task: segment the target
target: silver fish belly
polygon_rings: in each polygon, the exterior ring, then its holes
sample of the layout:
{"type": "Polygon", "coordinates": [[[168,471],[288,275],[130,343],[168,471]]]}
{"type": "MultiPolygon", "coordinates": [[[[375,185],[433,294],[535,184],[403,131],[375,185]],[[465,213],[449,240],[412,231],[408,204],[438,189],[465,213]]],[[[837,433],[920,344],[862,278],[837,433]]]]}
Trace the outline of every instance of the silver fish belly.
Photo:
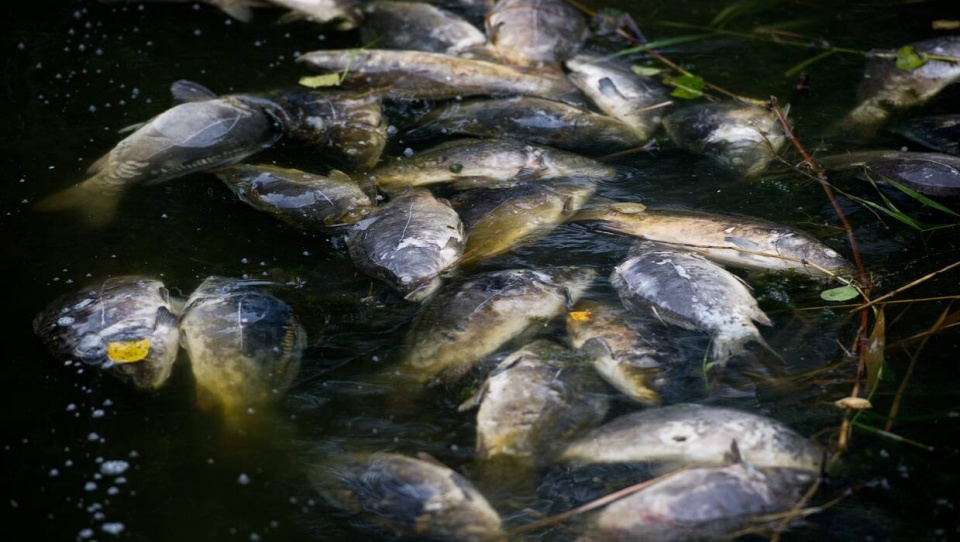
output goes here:
{"type": "Polygon", "coordinates": [[[485,27],[489,45],[503,62],[520,66],[535,65],[541,63],[558,63],[576,52],[590,34],[585,18],[574,6],[562,0],[499,0],[488,13],[485,22],[485,27]]]}
{"type": "Polygon", "coordinates": [[[421,2],[378,0],[368,4],[364,9],[365,20],[360,29],[361,37],[364,43],[375,43],[379,49],[416,50],[456,55],[460,52],[485,43],[486,38],[482,31],[458,16],[440,7],[421,2]]]}

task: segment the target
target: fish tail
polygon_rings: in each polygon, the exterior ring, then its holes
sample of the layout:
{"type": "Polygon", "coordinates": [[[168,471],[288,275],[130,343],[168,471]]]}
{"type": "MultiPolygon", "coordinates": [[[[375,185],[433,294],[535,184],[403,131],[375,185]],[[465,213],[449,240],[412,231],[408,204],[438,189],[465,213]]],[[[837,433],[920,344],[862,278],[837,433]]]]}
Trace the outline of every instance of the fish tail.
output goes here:
{"type": "Polygon", "coordinates": [[[79,210],[83,215],[85,222],[92,227],[102,228],[109,224],[116,213],[120,193],[102,190],[96,176],[78,185],[53,194],[40,201],[35,205],[35,209],[40,212],[55,212],[73,210],[79,210]]]}
{"type": "Polygon", "coordinates": [[[751,327],[736,333],[731,332],[718,334],[714,337],[712,346],[713,350],[712,357],[714,362],[720,366],[724,366],[729,358],[742,354],[746,349],[746,345],[750,342],[757,342],[767,350],[782,360],[782,357],[765,341],[757,329],[751,327]]]}

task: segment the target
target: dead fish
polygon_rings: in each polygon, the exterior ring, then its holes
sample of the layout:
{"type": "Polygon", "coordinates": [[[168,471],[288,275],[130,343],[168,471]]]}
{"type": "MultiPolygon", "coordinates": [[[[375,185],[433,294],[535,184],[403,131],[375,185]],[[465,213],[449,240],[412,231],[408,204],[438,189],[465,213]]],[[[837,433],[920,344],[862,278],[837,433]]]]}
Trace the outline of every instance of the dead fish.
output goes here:
{"type": "Polygon", "coordinates": [[[567,78],[582,91],[598,109],[607,115],[624,123],[634,130],[636,139],[648,140],[659,127],[667,111],[666,107],[671,105],[669,90],[657,80],[634,73],[629,66],[612,59],[605,59],[581,54],[566,60],[565,65],[570,71],[567,78]]]}
{"type": "Polygon", "coordinates": [[[870,173],[864,177],[883,184],[886,179],[928,196],[957,198],[960,194],[960,157],[947,154],[918,152],[886,151],[880,150],[859,152],[818,157],[821,164],[826,169],[836,171],[867,168],[870,173]]]}
{"type": "Polygon", "coordinates": [[[562,0],[499,0],[488,12],[485,22],[485,26],[488,43],[502,61],[512,65],[523,66],[558,63],[575,53],[589,36],[589,30],[586,19],[574,6],[562,0]]]}
{"type": "Polygon", "coordinates": [[[396,536],[455,542],[483,542],[506,541],[499,515],[469,480],[447,467],[432,461],[418,459],[395,453],[379,453],[368,455],[352,454],[309,467],[310,482],[328,505],[343,510],[396,536]]]}
{"type": "Polygon", "coordinates": [[[824,464],[825,452],[823,448],[775,419],[737,409],[688,403],[684,403],[640,411],[622,416],[595,429],[570,442],[559,456],[560,461],[577,464],[604,463],[651,463],[658,473],[694,465],[703,466],[722,466],[727,464],[726,456],[734,440],[744,461],[756,467],[775,467],[796,469],[819,474],[824,464]]]}
{"type": "Polygon", "coordinates": [[[642,204],[626,202],[595,204],[580,211],[570,220],[596,223],[599,230],[633,236],[677,249],[693,251],[721,264],[739,268],[794,272],[813,277],[853,277],[854,269],[841,255],[813,237],[801,231],[753,217],[739,215],[664,208],[660,209],[648,208],[642,204]]]}
{"type": "Polygon", "coordinates": [[[558,177],[582,177],[594,180],[614,177],[616,170],[597,161],[576,154],[547,147],[532,145],[509,139],[485,140],[464,139],[449,141],[416,153],[412,157],[385,162],[373,170],[372,174],[376,179],[377,186],[389,193],[400,191],[404,186],[420,186],[438,183],[454,183],[457,188],[476,188],[528,180],[558,177]]]}
{"type": "MultiPolygon", "coordinates": [[[[918,67],[911,69],[901,69],[897,67],[897,60],[892,54],[887,57],[874,55],[870,57],[864,73],[864,77],[858,89],[858,105],[842,119],[830,127],[829,132],[835,134],[855,133],[861,137],[869,137],[888,119],[893,112],[923,104],[935,96],[946,87],[960,80],[960,62],[950,62],[943,60],[928,60],[918,67]]],[[[960,36],[942,36],[910,44],[918,55],[924,54],[944,56],[960,59],[960,36]]],[[[893,51],[872,51],[876,53],[893,51]]]]}
{"type": "Polygon", "coordinates": [[[662,401],[659,390],[663,387],[666,367],[677,360],[675,354],[652,341],[653,334],[639,318],[632,317],[622,306],[582,299],[567,315],[566,326],[569,342],[573,348],[582,349],[597,372],[601,377],[631,400],[649,406],[659,405],[662,401]],[[584,348],[591,342],[597,344],[590,348],[584,348]]]}
{"type": "Polygon", "coordinates": [[[555,267],[534,270],[514,269],[482,273],[444,289],[425,308],[415,321],[409,333],[407,354],[398,369],[401,374],[410,375],[421,384],[437,378],[449,382],[457,380],[477,363],[526,331],[558,315],[587,289],[597,275],[593,269],[577,267],[555,267]]]}
{"type": "Polygon", "coordinates": [[[503,253],[547,235],[574,214],[595,192],[596,184],[588,179],[576,178],[559,178],[540,181],[531,181],[504,188],[481,188],[460,192],[451,197],[451,202],[465,224],[467,231],[467,241],[462,262],[465,263],[488,258],[503,253]]]}
{"type": "Polygon", "coordinates": [[[960,113],[951,115],[939,115],[914,118],[895,123],[890,127],[890,131],[931,150],[956,156],[960,154],[960,113]]]}
{"type": "Polygon", "coordinates": [[[617,119],[595,113],[585,109],[542,98],[520,96],[500,99],[486,99],[480,98],[449,102],[437,106],[418,121],[417,125],[404,134],[405,141],[453,135],[464,135],[483,138],[494,139],[506,137],[538,145],[544,145],[586,154],[606,154],[642,146],[646,140],[637,134],[632,127],[617,119]]]}
{"type": "Polygon", "coordinates": [[[323,229],[331,226],[356,222],[372,212],[375,206],[361,187],[346,174],[338,170],[333,170],[327,175],[318,175],[295,169],[279,167],[267,164],[240,164],[214,170],[215,175],[229,187],[241,201],[260,211],[266,212],[291,225],[308,230],[323,229]]]}
{"type": "Polygon", "coordinates": [[[604,385],[591,368],[582,363],[576,352],[550,341],[538,340],[515,351],[506,357],[486,380],[477,394],[460,407],[461,412],[478,405],[476,455],[481,460],[505,460],[515,465],[536,466],[550,462],[560,446],[581,430],[594,427],[603,420],[609,407],[604,385]]]}
{"type": "Polygon", "coordinates": [[[178,318],[178,304],[161,281],[147,277],[130,275],[109,278],[73,293],[61,296],[33,319],[33,330],[53,356],[64,361],[72,360],[95,366],[139,390],[152,391],[160,388],[169,379],[179,351],[178,318]]]}
{"type": "Polygon", "coordinates": [[[340,85],[358,87],[395,100],[437,100],[473,96],[496,96],[527,95],[559,100],[576,104],[582,103],[578,90],[561,74],[550,72],[527,72],[488,61],[460,58],[440,53],[417,51],[394,51],[383,49],[316,50],[300,56],[296,61],[321,71],[346,74],[340,85]]]}
{"type": "Polygon", "coordinates": [[[58,211],[78,208],[92,226],[103,227],[111,222],[123,192],[136,185],[157,183],[240,161],[273,145],[284,134],[280,123],[263,107],[247,103],[232,96],[180,103],[148,121],[119,143],[107,154],[95,162],[87,171],[93,175],[78,185],[41,200],[36,207],[40,211],[58,211]]]}
{"type": "Polygon", "coordinates": [[[757,468],[747,463],[739,462],[729,466],[697,468],[679,472],[619,500],[609,505],[595,515],[586,527],[578,542],[634,541],[655,542],[723,539],[748,525],[751,517],[785,512],[798,502],[805,490],[815,481],[815,477],[806,471],[784,468],[757,468]]]}
{"type": "Polygon", "coordinates": [[[775,115],[761,107],[727,104],[703,103],[679,109],[663,118],[663,125],[672,141],[678,145],[691,151],[710,156],[723,166],[745,177],[755,176],[763,172],[787,141],[775,115]]]}
{"type": "Polygon", "coordinates": [[[457,55],[459,52],[485,44],[486,38],[482,31],[462,18],[442,8],[423,2],[418,2],[387,0],[377,0],[366,5],[364,9],[365,20],[360,29],[361,37],[364,43],[371,43],[382,49],[414,50],[457,55]]]}
{"type": "MultiPolygon", "coordinates": [[[[248,23],[252,21],[253,15],[250,8],[270,7],[272,5],[265,0],[136,0],[137,3],[148,1],[168,3],[182,2],[183,3],[193,3],[197,2],[213,6],[219,9],[232,18],[241,22],[248,23]]],[[[133,0],[98,0],[102,3],[108,3],[121,2],[133,3],[133,0]]]]}
{"type": "Polygon", "coordinates": [[[357,28],[363,20],[363,15],[360,8],[360,0],[267,0],[271,4],[291,10],[291,15],[281,18],[281,22],[303,19],[319,24],[332,26],[336,30],[345,31],[357,28]]]}
{"type": "Polygon", "coordinates": [[[428,190],[408,190],[393,199],[370,216],[354,224],[346,240],[351,259],[365,273],[385,281],[398,290],[409,301],[421,301],[435,292],[442,282],[441,274],[455,264],[463,254],[465,239],[463,223],[447,200],[438,200],[428,190]]]}
{"type": "Polygon", "coordinates": [[[712,358],[715,363],[723,365],[727,359],[744,351],[747,343],[755,341],[769,349],[753,322],[772,325],[768,317],[758,306],[748,287],[736,276],[697,254],[677,251],[648,249],[633,255],[616,267],[610,277],[610,281],[627,307],[636,310],[649,307],[662,321],[688,329],[703,331],[711,335],[712,358]]]}
{"type": "Polygon", "coordinates": [[[181,317],[180,328],[180,344],[188,354],[196,383],[198,404],[205,409],[220,407],[225,420],[236,422],[251,409],[272,404],[279,400],[291,386],[299,370],[302,352],[306,345],[306,332],[291,307],[262,288],[270,282],[212,276],[204,280],[188,298],[181,317]]]}

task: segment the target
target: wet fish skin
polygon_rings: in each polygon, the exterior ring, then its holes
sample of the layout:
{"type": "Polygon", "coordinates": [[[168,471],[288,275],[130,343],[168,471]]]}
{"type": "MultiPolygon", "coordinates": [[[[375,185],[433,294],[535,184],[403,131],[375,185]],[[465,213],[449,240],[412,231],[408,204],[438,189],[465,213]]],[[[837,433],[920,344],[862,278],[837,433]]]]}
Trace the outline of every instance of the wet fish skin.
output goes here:
{"type": "Polygon", "coordinates": [[[582,91],[599,110],[631,127],[638,139],[645,141],[652,137],[661,124],[668,109],[663,104],[670,105],[669,90],[656,80],[638,75],[631,71],[629,66],[610,59],[603,59],[580,54],[566,60],[565,65],[570,71],[568,77],[573,84],[582,91]]]}
{"type": "Polygon", "coordinates": [[[302,354],[307,342],[306,332],[292,308],[283,301],[263,289],[270,282],[215,276],[210,276],[203,281],[187,300],[182,313],[180,327],[180,343],[189,356],[196,385],[199,406],[206,409],[220,407],[224,418],[230,422],[238,422],[248,409],[269,405],[280,399],[291,386],[299,370],[302,354]]]}
{"type": "Polygon", "coordinates": [[[689,329],[702,331],[711,335],[712,361],[723,366],[729,358],[744,352],[746,343],[755,342],[767,346],[753,322],[772,325],[768,317],[758,306],[748,287],[736,276],[698,254],[677,251],[648,249],[632,256],[616,267],[609,279],[626,307],[636,310],[648,307],[663,321],[689,329]]]}
{"type": "Polygon", "coordinates": [[[954,198],[960,196],[960,157],[942,153],[892,151],[880,150],[856,152],[819,157],[820,164],[828,170],[839,171],[853,169],[860,169],[858,176],[884,184],[886,179],[928,196],[954,198]],[[862,168],[869,168],[869,176],[863,172],[862,168]]]}
{"type": "Polygon", "coordinates": [[[960,114],[948,114],[914,118],[899,122],[890,127],[890,131],[931,150],[956,156],[960,156],[960,114]]]}
{"type": "Polygon", "coordinates": [[[596,191],[596,185],[592,180],[577,178],[558,178],[539,181],[530,181],[503,188],[480,188],[457,193],[451,198],[451,202],[463,221],[467,230],[467,240],[462,261],[464,264],[493,257],[545,236],[576,213],[596,191]]]}
{"type": "Polygon", "coordinates": [[[323,50],[306,53],[297,58],[296,62],[326,72],[347,73],[341,84],[346,87],[355,86],[377,93],[386,98],[400,100],[447,99],[480,95],[498,97],[516,95],[526,95],[560,100],[577,105],[583,104],[579,91],[560,74],[549,71],[523,71],[489,61],[461,58],[439,53],[416,51],[395,51],[383,49],[347,49],[343,50],[323,50]]]}
{"type": "Polygon", "coordinates": [[[370,216],[354,224],[346,240],[351,259],[365,273],[385,281],[398,290],[409,301],[422,301],[434,293],[442,283],[441,273],[455,265],[462,256],[466,239],[461,219],[447,201],[437,199],[426,189],[411,189],[397,196],[370,216]]]}
{"type": "Polygon", "coordinates": [[[737,463],[726,467],[702,467],[678,473],[609,505],[595,515],[577,542],[624,541],[654,541],[658,542],[721,539],[746,525],[751,517],[787,511],[799,500],[804,490],[813,483],[814,477],[809,472],[780,468],[756,468],[748,464],[737,463]]]}
{"type": "Polygon", "coordinates": [[[709,155],[722,165],[744,177],[753,177],[763,172],[787,141],[774,114],[760,107],[728,104],[703,103],[679,109],[663,118],[663,125],[669,136],[676,144],[697,153],[709,155]]]}
{"type": "Polygon", "coordinates": [[[87,171],[93,175],[78,185],[48,197],[37,204],[37,210],[44,212],[80,209],[87,222],[93,227],[104,227],[112,220],[122,194],[129,188],[139,184],[163,182],[189,174],[237,162],[273,145],[283,133],[277,122],[263,109],[228,96],[220,98],[179,104],[154,117],[121,141],[108,153],[95,162],[87,171]]]}
{"type": "Polygon", "coordinates": [[[336,30],[345,31],[355,29],[363,20],[363,14],[358,0],[268,0],[271,4],[291,10],[291,15],[280,20],[287,21],[299,19],[305,19],[319,24],[332,26],[336,30]]]}
{"type": "Polygon", "coordinates": [[[756,467],[772,467],[798,469],[819,475],[824,464],[824,449],[777,420],[738,409],[689,403],[682,403],[627,414],[605,424],[570,442],[559,457],[559,461],[577,464],[600,463],[653,463],[662,472],[693,465],[706,466],[722,466],[727,464],[727,456],[732,442],[736,441],[739,453],[745,462],[756,467]]]}
{"type": "Polygon", "coordinates": [[[476,188],[514,183],[523,180],[544,179],[556,177],[581,177],[596,180],[612,177],[616,174],[616,170],[599,162],[576,154],[547,147],[525,144],[521,142],[506,138],[494,140],[465,139],[448,141],[419,152],[412,157],[383,163],[372,171],[378,187],[389,193],[397,192],[405,186],[420,186],[441,183],[454,183],[457,188],[476,188]]]}
{"type": "Polygon", "coordinates": [[[307,230],[325,229],[331,226],[355,222],[372,212],[375,207],[371,200],[355,181],[339,170],[332,170],[329,175],[318,175],[296,169],[280,167],[268,164],[238,164],[215,170],[214,174],[230,188],[241,201],[260,211],[268,213],[289,224],[307,230]]]}
{"type": "Polygon", "coordinates": [[[96,366],[140,391],[153,391],[159,389],[168,381],[179,351],[178,314],[179,306],[161,281],[146,276],[125,275],[110,278],[57,298],[33,319],[33,330],[53,356],[61,360],[74,360],[96,366]]]}
{"type": "Polygon", "coordinates": [[[669,352],[650,341],[651,332],[621,306],[590,300],[581,300],[567,316],[566,325],[568,340],[572,347],[584,350],[590,362],[601,377],[631,400],[647,406],[661,405],[662,399],[660,393],[665,375],[664,370],[673,360],[669,352]],[[590,341],[602,343],[591,348],[584,348],[590,341]]]}
{"type": "Polygon", "coordinates": [[[579,212],[570,220],[595,223],[598,229],[637,237],[675,249],[696,252],[718,263],[739,268],[794,272],[816,278],[854,277],[854,267],[838,253],[812,236],[802,231],[757,218],[741,215],[666,208],[650,208],[644,205],[630,202],[614,202],[590,205],[579,212]]]}
{"type": "Polygon", "coordinates": [[[505,63],[520,66],[558,63],[576,52],[590,34],[586,20],[576,8],[562,0],[500,0],[493,5],[484,21],[488,44],[505,63]]]}
{"type": "Polygon", "coordinates": [[[352,454],[310,467],[308,475],[314,487],[329,505],[345,510],[395,535],[445,541],[485,542],[506,541],[508,537],[502,532],[500,517],[470,481],[448,467],[432,462],[395,453],[379,453],[367,455],[352,454]]]}
{"type": "Polygon", "coordinates": [[[440,7],[422,2],[417,2],[390,0],[377,0],[368,4],[364,8],[365,21],[360,28],[361,38],[364,43],[375,43],[379,49],[415,50],[455,55],[464,50],[484,44],[487,38],[479,29],[460,17],[440,7]]]}
{"type": "Polygon", "coordinates": [[[558,443],[565,443],[578,432],[595,426],[603,420],[609,408],[609,402],[603,383],[592,370],[579,359],[577,353],[551,341],[537,340],[516,350],[505,358],[487,379],[476,396],[461,406],[461,411],[478,403],[476,455],[481,460],[506,460],[516,466],[523,465],[532,467],[550,462],[558,449],[558,443]]]}
{"type": "Polygon", "coordinates": [[[449,102],[439,105],[419,120],[418,124],[404,134],[404,140],[424,139],[457,134],[490,139],[506,137],[538,145],[544,145],[585,154],[606,154],[642,146],[645,142],[644,137],[637,134],[629,125],[616,119],[557,101],[540,98],[523,96],[497,99],[480,98],[449,102]]]}
{"type": "Polygon", "coordinates": [[[598,275],[593,269],[577,267],[555,267],[539,269],[512,269],[482,273],[450,286],[438,293],[418,316],[409,332],[407,354],[399,366],[399,372],[425,384],[435,379],[448,382],[456,381],[481,360],[533,327],[558,315],[571,303],[575,302],[598,275]]]}

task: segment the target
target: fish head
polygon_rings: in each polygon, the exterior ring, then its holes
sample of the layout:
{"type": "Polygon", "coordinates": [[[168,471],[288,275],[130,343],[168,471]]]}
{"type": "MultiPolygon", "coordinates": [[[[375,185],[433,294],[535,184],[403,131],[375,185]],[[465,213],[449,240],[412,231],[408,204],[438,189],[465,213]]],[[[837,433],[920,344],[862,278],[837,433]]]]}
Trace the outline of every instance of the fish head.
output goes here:
{"type": "Polygon", "coordinates": [[[152,391],[158,389],[169,379],[179,351],[179,336],[175,326],[153,326],[133,325],[111,331],[109,328],[100,334],[89,333],[82,337],[75,349],[75,353],[79,359],[85,363],[98,366],[103,370],[142,391],[152,391]]]}
{"type": "Polygon", "coordinates": [[[835,250],[812,238],[792,232],[788,232],[779,236],[775,243],[778,254],[789,255],[793,258],[799,258],[805,266],[815,268],[817,275],[830,277],[837,276],[848,278],[855,276],[855,269],[846,259],[835,250]]]}

